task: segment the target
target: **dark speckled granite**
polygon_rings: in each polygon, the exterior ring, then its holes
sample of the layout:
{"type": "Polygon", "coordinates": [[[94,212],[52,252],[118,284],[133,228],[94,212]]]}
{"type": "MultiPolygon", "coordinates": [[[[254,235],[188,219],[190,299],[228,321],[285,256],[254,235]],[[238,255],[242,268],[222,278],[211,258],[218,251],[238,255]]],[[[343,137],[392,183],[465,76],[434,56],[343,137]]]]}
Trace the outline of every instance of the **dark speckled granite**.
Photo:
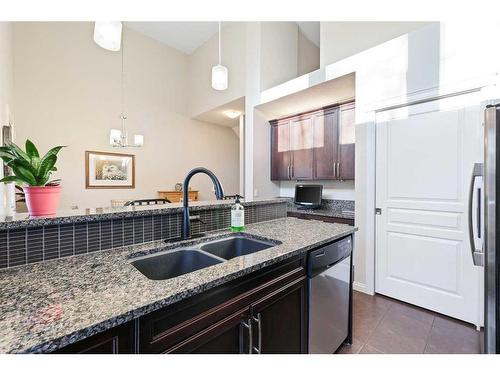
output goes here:
{"type": "Polygon", "coordinates": [[[293,203],[293,199],[289,198],[287,207],[287,211],[290,212],[305,213],[311,215],[325,216],[332,217],[348,219],[354,219],[354,201],[345,200],[323,199],[321,207],[317,209],[300,209],[293,203]]]}
{"type": "MultiPolygon", "coordinates": [[[[0,353],[30,352],[35,353],[52,351],[105,330],[257,270],[354,232],[357,228],[346,225],[301,220],[293,218],[286,218],[249,225],[245,231],[246,235],[252,235],[283,242],[279,245],[250,255],[240,257],[188,274],[167,280],[155,281],[146,278],[130,264],[130,257],[138,253],[142,254],[153,251],[168,250],[199,242],[194,240],[167,245],[159,241],[103,252],[83,255],[0,271],[0,292],[1,296],[0,315],[0,353]]],[[[205,240],[227,236],[228,231],[212,232],[205,240]]]]}
{"type": "MultiPolygon", "coordinates": [[[[0,216],[0,230],[63,224],[115,219],[162,214],[176,213],[182,211],[182,203],[172,203],[162,205],[118,207],[114,208],[110,207],[87,209],[63,210],[58,212],[54,217],[31,217],[25,213],[17,213],[13,216],[0,216]]],[[[217,200],[215,201],[205,201],[189,202],[190,211],[199,211],[209,209],[227,208],[234,204],[234,200],[217,200]]],[[[245,202],[243,199],[242,203],[245,207],[258,205],[278,203],[286,201],[286,198],[273,198],[269,199],[261,199],[245,202]]]]}

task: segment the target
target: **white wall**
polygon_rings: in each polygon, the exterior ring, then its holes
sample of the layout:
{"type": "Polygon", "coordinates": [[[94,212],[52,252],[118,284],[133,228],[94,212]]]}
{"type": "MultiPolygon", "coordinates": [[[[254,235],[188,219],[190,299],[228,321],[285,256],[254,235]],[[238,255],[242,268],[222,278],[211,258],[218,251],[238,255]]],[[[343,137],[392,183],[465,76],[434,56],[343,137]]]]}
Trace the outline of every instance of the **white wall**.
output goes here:
{"type": "Polygon", "coordinates": [[[300,76],[311,72],[320,68],[320,50],[318,46],[317,46],[306,37],[303,34],[299,28],[298,35],[297,58],[297,75],[300,76]]]}
{"type": "MultiPolygon", "coordinates": [[[[10,22],[0,22],[0,128],[14,122],[13,114],[14,106],[14,100],[13,69],[13,24],[10,22]]],[[[3,213],[5,206],[4,198],[5,190],[5,184],[0,184],[0,214],[3,213]]],[[[3,177],[3,167],[0,167],[0,178],[3,177]]],[[[0,143],[2,140],[2,136],[0,131],[0,143]]]]}
{"type": "MultiPolygon", "coordinates": [[[[44,151],[56,144],[68,145],[61,151],[58,163],[59,170],[55,176],[63,179],[63,190],[61,208],[68,208],[74,204],[84,207],[109,206],[111,199],[136,199],[157,197],[157,190],[171,190],[176,182],[181,182],[188,170],[196,166],[204,166],[215,171],[228,193],[238,192],[238,138],[231,128],[211,125],[188,118],[188,57],[182,53],[132,30],[126,28],[124,34],[126,123],[130,133],[145,134],[144,148],[118,149],[109,146],[109,129],[120,127],[120,53],[107,51],[97,46],[92,39],[93,23],[16,23],[14,37],[15,67],[14,72],[16,116],[16,141],[22,143],[29,137],[44,151]],[[136,155],[136,189],[85,190],[85,150],[132,153],[136,155]]],[[[211,183],[206,176],[196,176],[192,181],[192,189],[200,189],[200,199],[213,199],[211,183]]]]}
{"type": "Polygon", "coordinates": [[[336,62],[384,42],[422,27],[430,22],[320,22],[320,66],[323,67],[329,64],[336,62]]]}
{"type": "MultiPolygon", "coordinates": [[[[356,174],[355,178],[356,225],[359,229],[356,235],[356,246],[354,256],[356,271],[355,288],[371,292],[374,286],[373,272],[374,240],[374,198],[375,178],[374,171],[375,149],[375,110],[388,105],[404,103],[416,99],[494,83],[498,84],[500,69],[500,49],[491,47],[491,38],[500,34],[500,24],[486,21],[481,23],[467,24],[460,22],[434,23],[327,66],[318,71],[262,93],[261,97],[269,101],[288,95],[349,73],[355,72],[356,116],[356,174]]],[[[324,46],[334,46],[337,41],[335,37],[323,32],[321,36],[322,55],[324,46]]]]}

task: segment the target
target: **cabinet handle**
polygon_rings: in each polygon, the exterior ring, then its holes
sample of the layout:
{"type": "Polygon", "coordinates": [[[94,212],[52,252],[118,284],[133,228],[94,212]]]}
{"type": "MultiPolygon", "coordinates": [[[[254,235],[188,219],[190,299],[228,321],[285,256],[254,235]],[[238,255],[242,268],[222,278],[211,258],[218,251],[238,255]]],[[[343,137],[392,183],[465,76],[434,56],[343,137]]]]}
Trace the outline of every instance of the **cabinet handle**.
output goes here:
{"type": "Polygon", "coordinates": [[[337,163],[333,163],[333,177],[336,177],[337,173],[336,172],[336,167],[337,163]]]}
{"type": "Polygon", "coordinates": [[[293,175],[294,166],[292,164],[291,167],[290,179],[292,179],[293,175]]]}
{"type": "Polygon", "coordinates": [[[248,334],[249,338],[248,345],[249,349],[248,350],[248,354],[252,354],[253,342],[252,327],[252,323],[250,318],[246,321],[248,322],[242,321],[240,323],[240,353],[244,353],[243,342],[243,330],[244,328],[248,329],[248,334]]]}
{"type": "Polygon", "coordinates": [[[288,179],[291,179],[291,175],[290,170],[291,166],[289,164],[288,167],[287,171],[288,175],[288,179]]]}
{"type": "Polygon", "coordinates": [[[340,164],[339,162],[335,163],[337,164],[337,178],[340,178],[340,164]]]}
{"type": "Polygon", "coordinates": [[[256,319],[253,315],[252,318],[256,323],[257,321],[258,331],[258,346],[256,349],[254,346],[253,350],[258,354],[261,354],[262,342],[262,332],[261,315],[259,312],[256,319]]]}

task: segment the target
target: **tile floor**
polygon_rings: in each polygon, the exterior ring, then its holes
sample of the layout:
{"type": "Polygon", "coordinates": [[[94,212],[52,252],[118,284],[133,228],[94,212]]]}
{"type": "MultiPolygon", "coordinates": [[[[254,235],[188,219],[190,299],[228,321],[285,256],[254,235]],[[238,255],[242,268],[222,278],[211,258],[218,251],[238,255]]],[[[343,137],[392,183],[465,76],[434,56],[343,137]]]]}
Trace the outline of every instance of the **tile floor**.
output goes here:
{"type": "Polygon", "coordinates": [[[354,292],[353,299],[353,342],[351,346],[343,346],[338,353],[345,354],[417,354],[425,353],[436,354],[452,354],[456,353],[467,354],[479,353],[480,349],[479,334],[472,325],[380,295],[371,296],[358,292],[354,292]]]}

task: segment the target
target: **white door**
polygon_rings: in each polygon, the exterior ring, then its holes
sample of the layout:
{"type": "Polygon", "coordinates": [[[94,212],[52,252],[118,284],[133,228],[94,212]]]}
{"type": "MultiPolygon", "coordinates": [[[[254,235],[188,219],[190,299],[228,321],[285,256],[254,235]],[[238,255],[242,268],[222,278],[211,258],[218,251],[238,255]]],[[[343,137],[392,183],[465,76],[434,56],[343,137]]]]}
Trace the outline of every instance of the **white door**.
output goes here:
{"type": "Polygon", "coordinates": [[[479,104],[454,108],[451,100],[447,99],[385,112],[377,114],[376,143],[376,207],[381,209],[381,214],[376,216],[376,292],[475,324],[479,323],[479,291],[480,269],[473,266],[468,235],[468,200],[470,179],[474,162],[481,162],[482,124],[479,104]]]}

